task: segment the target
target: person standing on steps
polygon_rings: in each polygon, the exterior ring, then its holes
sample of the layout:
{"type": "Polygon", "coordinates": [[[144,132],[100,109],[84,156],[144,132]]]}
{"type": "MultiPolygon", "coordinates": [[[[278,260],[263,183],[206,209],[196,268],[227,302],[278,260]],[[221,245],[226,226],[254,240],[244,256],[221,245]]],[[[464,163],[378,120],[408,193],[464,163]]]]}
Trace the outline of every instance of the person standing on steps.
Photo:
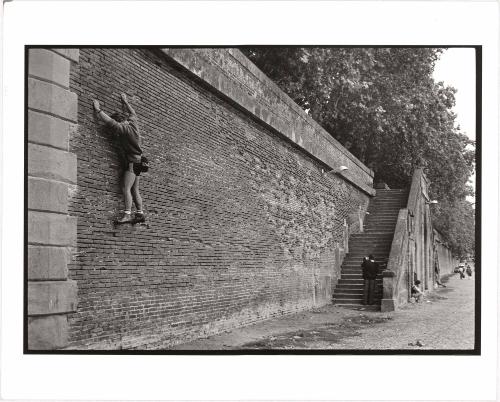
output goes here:
{"type": "Polygon", "coordinates": [[[363,302],[364,305],[370,305],[374,304],[374,300],[375,286],[376,277],[379,271],[379,265],[374,259],[373,255],[370,254],[368,258],[365,257],[361,265],[362,267],[362,272],[364,281],[363,302]]]}
{"type": "Polygon", "coordinates": [[[116,223],[137,222],[144,222],[145,218],[143,210],[143,204],[139,189],[140,174],[143,170],[142,161],[141,139],[138,127],[138,120],[135,112],[128,102],[126,95],[122,92],[121,97],[122,102],[128,113],[117,112],[109,116],[101,110],[99,101],[97,99],[93,101],[93,105],[98,117],[110,128],[117,137],[126,158],[122,186],[125,208],[123,216],[116,223]],[[135,204],[136,208],[135,219],[131,218],[132,200],[135,204]]]}

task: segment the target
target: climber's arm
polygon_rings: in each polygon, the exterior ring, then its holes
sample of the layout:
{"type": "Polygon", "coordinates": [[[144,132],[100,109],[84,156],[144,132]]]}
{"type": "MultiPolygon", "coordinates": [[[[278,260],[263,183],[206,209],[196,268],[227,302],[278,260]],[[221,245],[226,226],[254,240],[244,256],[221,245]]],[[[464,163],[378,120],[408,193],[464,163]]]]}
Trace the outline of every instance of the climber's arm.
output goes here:
{"type": "Polygon", "coordinates": [[[104,122],[107,124],[111,124],[116,123],[115,120],[114,120],[103,111],[101,110],[100,105],[98,100],[94,100],[93,105],[98,117],[104,122]]]}
{"type": "Polygon", "coordinates": [[[121,96],[122,101],[125,106],[127,109],[131,117],[136,117],[136,115],[135,111],[132,107],[128,102],[127,97],[125,93],[122,93],[121,96]]]}

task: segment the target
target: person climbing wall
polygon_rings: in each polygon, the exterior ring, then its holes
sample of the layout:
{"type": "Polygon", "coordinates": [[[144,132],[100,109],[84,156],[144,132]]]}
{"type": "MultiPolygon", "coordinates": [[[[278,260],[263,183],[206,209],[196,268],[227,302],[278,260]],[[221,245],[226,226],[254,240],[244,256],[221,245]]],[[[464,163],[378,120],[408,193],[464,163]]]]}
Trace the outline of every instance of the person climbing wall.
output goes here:
{"type": "Polygon", "coordinates": [[[136,113],[127,100],[126,94],[122,93],[120,98],[128,113],[117,112],[109,116],[101,110],[99,101],[95,98],[93,105],[98,117],[106,124],[117,137],[126,159],[122,182],[122,190],[124,198],[125,209],[122,217],[117,220],[116,223],[137,223],[145,221],[145,216],[143,210],[143,203],[139,188],[140,176],[141,172],[148,170],[147,160],[143,155],[141,147],[141,138],[138,126],[138,119],[136,113]],[[132,201],[136,205],[136,210],[134,220],[131,215],[132,201]]]}

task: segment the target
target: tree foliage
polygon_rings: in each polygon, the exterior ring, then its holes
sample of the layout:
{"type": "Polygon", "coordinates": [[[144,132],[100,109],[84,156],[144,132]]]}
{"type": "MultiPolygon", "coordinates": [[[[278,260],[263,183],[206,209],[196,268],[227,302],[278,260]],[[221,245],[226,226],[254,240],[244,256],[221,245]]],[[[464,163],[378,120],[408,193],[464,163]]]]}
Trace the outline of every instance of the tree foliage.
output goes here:
{"type": "Polygon", "coordinates": [[[435,225],[445,237],[445,239],[451,247],[455,255],[464,260],[469,255],[475,256],[475,211],[472,207],[471,203],[465,200],[457,200],[454,204],[444,203],[440,203],[437,207],[437,211],[433,220],[435,225]]]}
{"type": "MultiPolygon", "coordinates": [[[[431,195],[440,200],[441,206],[437,212],[437,226],[444,236],[459,231],[452,225],[459,223],[452,214],[456,207],[465,208],[465,196],[474,194],[467,182],[474,169],[474,157],[473,142],[461,132],[455,121],[456,117],[452,110],[455,103],[455,89],[434,81],[432,77],[433,67],[443,50],[432,48],[348,48],[249,47],[241,49],[252,61],[332,135],[365,164],[375,171],[375,181],[383,181],[395,189],[408,186],[415,167],[423,167],[432,184],[431,195]]],[[[472,243],[459,236],[447,239],[458,254],[463,245],[472,243]]],[[[469,216],[472,209],[469,204],[469,212],[463,216],[469,216]]]]}

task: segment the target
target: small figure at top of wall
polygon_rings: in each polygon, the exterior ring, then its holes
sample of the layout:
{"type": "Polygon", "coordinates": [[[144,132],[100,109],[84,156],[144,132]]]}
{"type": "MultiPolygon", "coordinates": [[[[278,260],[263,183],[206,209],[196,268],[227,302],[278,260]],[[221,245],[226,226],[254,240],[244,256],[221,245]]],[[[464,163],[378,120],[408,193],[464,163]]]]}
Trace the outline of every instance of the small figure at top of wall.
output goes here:
{"type": "Polygon", "coordinates": [[[138,127],[138,121],[136,113],[127,100],[126,94],[122,93],[121,96],[122,102],[128,113],[118,112],[114,113],[110,116],[101,110],[99,101],[96,99],[93,103],[94,108],[99,118],[109,126],[117,137],[126,159],[125,170],[123,176],[122,189],[124,197],[125,210],[122,217],[117,220],[116,223],[139,223],[145,221],[145,216],[143,210],[143,204],[139,189],[140,173],[148,170],[148,161],[143,155],[141,147],[141,139],[138,127]],[[135,218],[131,217],[132,200],[136,207],[135,218]]]}

